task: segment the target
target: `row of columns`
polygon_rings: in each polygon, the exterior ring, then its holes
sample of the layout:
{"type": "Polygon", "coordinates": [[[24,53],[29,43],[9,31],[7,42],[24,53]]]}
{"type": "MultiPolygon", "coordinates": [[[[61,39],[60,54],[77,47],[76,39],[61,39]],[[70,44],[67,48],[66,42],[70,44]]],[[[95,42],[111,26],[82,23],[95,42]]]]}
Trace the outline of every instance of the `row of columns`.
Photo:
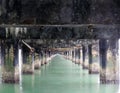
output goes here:
{"type": "Polygon", "coordinates": [[[64,53],[65,57],[66,58],[72,61],[77,64],[81,64],[83,68],[84,69],[88,69],[90,75],[91,74],[98,74],[99,72],[100,76],[100,83],[103,84],[108,84],[110,83],[115,84],[119,83],[119,60],[118,60],[120,55],[119,55],[118,51],[119,49],[118,42],[119,44],[118,39],[99,39],[101,40],[97,40],[93,43],[83,44],[82,43],[80,47],[75,47],[70,49],[72,50],[67,51],[64,53]]]}
{"type": "Polygon", "coordinates": [[[1,49],[0,54],[1,59],[2,73],[2,82],[7,83],[19,83],[20,79],[20,75],[21,73],[24,74],[32,74],[34,73],[34,69],[40,69],[41,66],[48,63],[51,59],[51,55],[50,51],[43,51],[38,54],[38,53],[33,52],[29,51],[28,53],[28,51],[24,51],[24,50],[21,45],[21,41],[20,43],[19,40],[17,40],[12,43],[11,44],[6,41],[8,40],[1,40],[0,45],[1,49]]]}

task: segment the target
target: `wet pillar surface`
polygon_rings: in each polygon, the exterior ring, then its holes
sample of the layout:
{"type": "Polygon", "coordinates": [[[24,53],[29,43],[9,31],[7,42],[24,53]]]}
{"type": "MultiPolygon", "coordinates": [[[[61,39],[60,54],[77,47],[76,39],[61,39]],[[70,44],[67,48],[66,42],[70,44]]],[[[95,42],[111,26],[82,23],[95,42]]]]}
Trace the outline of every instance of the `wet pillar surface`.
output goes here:
{"type": "Polygon", "coordinates": [[[70,51],[70,59],[72,62],[72,48],[70,51]]]}
{"type": "Polygon", "coordinates": [[[41,65],[41,54],[39,53],[40,54],[36,55],[34,63],[34,68],[36,69],[40,69],[41,65]]]}
{"type": "Polygon", "coordinates": [[[66,59],[68,59],[68,51],[66,51],[66,59]]]}
{"type": "Polygon", "coordinates": [[[75,50],[75,64],[77,64],[78,56],[78,52],[76,48],[75,50]]]}
{"type": "Polygon", "coordinates": [[[46,64],[47,63],[46,60],[46,52],[44,50],[42,53],[42,63],[41,64],[42,66],[46,64]]]}
{"type": "Polygon", "coordinates": [[[66,58],[66,52],[64,52],[64,58],[66,58]]]}
{"type": "Polygon", "coordinates": [[[74,50],[72,48],[72,63],[74,60],[74,50]]]}
{"type": "Polygon", "coordinates": [[[52,51],[48,50],[48,61],[51,61],[51,52],[52,51]]]}
{"type": "Polygon", "coordinates": [[[80,65],[81,61],[81,52],[79,47],[78,52],[78,62],[80,65]]]}
{"type": "Polygon", "coordinates": [[[75,49],[76,51],[75,47],[73,51],[74,52],[73,61],[75,64],[76,60],[76,53],[75,49]]]}
{"type": "Polygon", "coordinates": [[[47,51],[45,49],[44,54],[44,64],[47,64],[47,51]]]}
{"type": "Polygon", "coordinates": [[[93,73],[92,64],[93,60],[92,51],[92,44],[89,44],[88,46],[88,50],[89,62],[89,74],[92,74],[93,73]]]}
{"type": "Polygon", "coordinates": [[[9,42],[5,43],[4,40],[1,45],[2,49],[2,58],[3,56],[2,61],[2,81],[5,83],[18,83],[19,81],[19,71],[18,56],[18,49],[19,49],[18,45],[18,41],[16,39],[13,44],[7,43],[9,42]]]}
{"type": "Polygon", "coordinates": [[[67,51],[67,59],[69,59],[69,51],[67,51]]]}
{"type": "Polygon", "coordinates": [[[118,63],[117,57],[118,55],[117,56],[118,52],[117,54],[118,48],[118,42],[117,38],[116,40],[111,40],[101,39],[99,42],[99,51],[100,55],[99,53],[100,57],[100,83],[105,84],[110,84],[108,83],[114,84],[118,83],[119,69],[117,65],[118,63]]]}
{"type": "Polygon", "coordinates": [[[80,64],[80,48],[76,49],[76,63],[79,64],[80,64]]]}
{"type": "Polygon", "coordinates": [[[82,45],[82,60],[83,62],[82,63],[83,69],[88,69],[88,60],[87,51],[87,47],[84,45],[82,45]]]}
{"type": "Polygon", "coordinates": [[[46,52],[46,58],[47,56],[46,62],[48,63],[50,60],[50,55],[48,49],[46,52]]]}
{"type": "Polygon", "coordinates": [[[45,54],[42,50],[41,57],[41,65],[42,67],[45,63],[45,54]]]}
{"type": "Polygon", "coordinates": [[[28,52],[26,53],[24,50],[23,55],[23,63],[22,70],[23,74],[33,74],[34,72],[34,53],[28,52]]]}
{"type": "Polygon", "coordinates": [[[89,74],[98,74],[99,72],[99,60],[98,55],[99,51],[98,50],[98,45],[100,45],[96,42],[95,44],[89,44],[88,47],[88,52],[89,66],[89,74]]]}

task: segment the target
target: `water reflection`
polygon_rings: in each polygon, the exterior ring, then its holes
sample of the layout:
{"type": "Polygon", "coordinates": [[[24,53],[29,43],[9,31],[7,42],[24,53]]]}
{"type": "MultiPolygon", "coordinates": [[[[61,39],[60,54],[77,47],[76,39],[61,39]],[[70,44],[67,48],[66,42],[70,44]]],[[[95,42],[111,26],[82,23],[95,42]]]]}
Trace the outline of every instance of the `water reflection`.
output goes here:
{"type": "Polygon", "coordinates": [[[113,85],[107,84],[109,85],[100,84],[98,83],[98,79],[99,75],[90,75],[88,74],[88,70],[82,70],[82,67],[67,60],[67,61],[64,59],[59,55],[58,56],[54,58],[50,64],[45,66],[46,65],[42,66],[40,70],[36,70],[34,74],[32,75],[22,75],[22,78],[20,84],[14,84],[16,85],[8,84],[0,84],[0,93],[117,93],[118,91],[118,85],[113,85]]]}

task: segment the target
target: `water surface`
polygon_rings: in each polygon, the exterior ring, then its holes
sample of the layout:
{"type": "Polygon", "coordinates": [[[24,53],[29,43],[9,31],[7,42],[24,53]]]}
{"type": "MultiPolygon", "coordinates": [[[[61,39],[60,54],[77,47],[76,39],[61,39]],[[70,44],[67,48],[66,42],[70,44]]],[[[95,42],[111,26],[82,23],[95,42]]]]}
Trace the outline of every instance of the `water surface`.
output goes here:
{"type": "Polygon", "coordinates": [[[35,75],[22,75],[22,80],[21,84],[6,84],[0,83],[0,93],[118,93],[118,85],[111,85],[99,84],[99,75],[89,75],[87,70],[82,70],[82,67],[79,65],[77,65],[68,60],[65,60],[62,56],[58,55],[56,57],[52,59],[52,61],[48,64],[42,67],[41,70],[36,70],[34,74],[35,75]]]}

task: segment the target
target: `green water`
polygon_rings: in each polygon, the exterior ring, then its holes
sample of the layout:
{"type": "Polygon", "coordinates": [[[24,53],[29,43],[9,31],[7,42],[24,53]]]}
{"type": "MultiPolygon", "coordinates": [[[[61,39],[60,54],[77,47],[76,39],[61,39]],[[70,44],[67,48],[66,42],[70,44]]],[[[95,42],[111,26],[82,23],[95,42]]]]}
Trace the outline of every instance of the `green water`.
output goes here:
{"type": "Polygon", "coordinates": [[[35,71],[34,75],[22,75],[22,82],[19,86],[19,84],[4,84],[0,83],[0,93],[118,93],[118,86],[116,85],[104,85],[98,84],[99,79],[99,75],[89,75],[87,70],[82,70],[82,67],[78,65],[76,65],[70,61],[64,59],[62,56],[58,55],[48,64],[42,67],[41,70],[39,70],[35,71]]]}

